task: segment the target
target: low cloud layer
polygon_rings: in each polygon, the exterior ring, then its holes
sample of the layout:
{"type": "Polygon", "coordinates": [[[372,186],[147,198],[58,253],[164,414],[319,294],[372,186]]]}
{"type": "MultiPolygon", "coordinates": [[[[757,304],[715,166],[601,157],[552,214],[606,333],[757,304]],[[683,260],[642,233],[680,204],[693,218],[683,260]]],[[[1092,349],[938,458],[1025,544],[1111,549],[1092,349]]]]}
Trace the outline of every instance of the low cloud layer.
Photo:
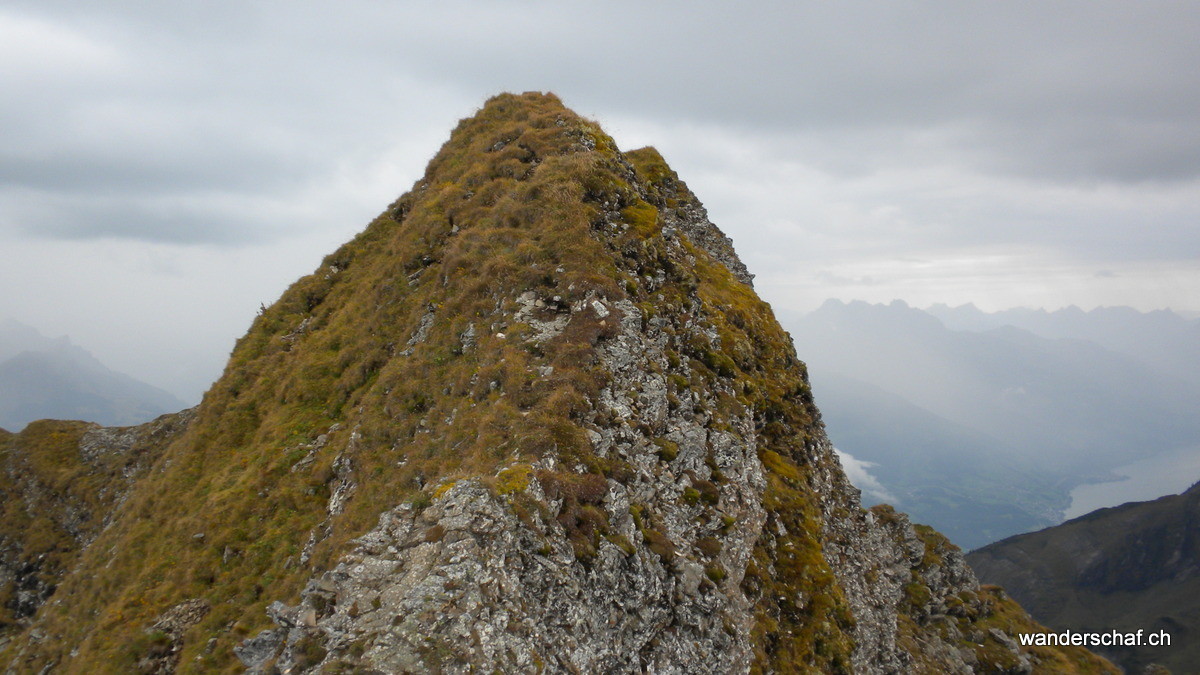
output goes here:
{"type": "Polygon", "coordinates": [[[844,472],[853,485],[864,493],[864,502],[868,504],[883,503],[894,505],[900,504],[899,500],[881,484],[877,478],[870,473],[870,468],[877,465],[875,463],[859,460],[850,454],[835,448],[834,451],[842,465],[844,472]]]}

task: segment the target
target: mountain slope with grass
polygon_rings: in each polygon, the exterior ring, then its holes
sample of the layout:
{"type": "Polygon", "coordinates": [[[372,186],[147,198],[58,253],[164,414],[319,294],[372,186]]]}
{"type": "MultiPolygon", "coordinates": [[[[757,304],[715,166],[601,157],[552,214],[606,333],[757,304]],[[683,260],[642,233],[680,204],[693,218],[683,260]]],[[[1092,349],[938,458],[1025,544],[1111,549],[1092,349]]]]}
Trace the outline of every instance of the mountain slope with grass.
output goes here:
{"type": "Polygon", "coordinates": [[[967,558],[983,579],[1003,585],[1039,619],[1056,628],[1101,632],[1115,629],[1124,632],[1165,630],[1172,638],[1171,645],[1163,647],[1144,646],[1109,650],[1109,656],[1133,673],[1152,663],[1162,664],[1177,672],[1192,672],[1200,657],[1195,637],[1200,628],[1200,514],[1200,483],[1181,494],[1102,509],[1047,529],[1006,539],[973,552],[967,558]]]}
{"type": "MultiPolygon", "coordinates": [[[[71,554],[46,581],[47,592],[5,629],[4,658],[14,672],[476,672],[788,672],[964,672],[1045,667],[1061,672],[1110,672],[1107,664],[1083,650],[1019,649],[1011,636],[1036,625],[998,590],[979,585],[957,548],[887,507],[864,511],[825,437],[803,365],[724,235],[710,222],[702,205],[652,148],[622,154],[597,125],[570,112],[552,94],[499,95],[458,126],[415,187],[261,314],[236,346],[224,373],[194,412],[147,457],[149,469],[129,472],[132,488],[79,515],[71,554]]],[[[48,451],[35,438],[6,436],[5,449],[28,459],[48,451]]],[[[27,557],[36,548],[28,528],[5,540],[27,557]]],[[[67,457],[85,445],[67,434],[53,446],[67,457]]]]}

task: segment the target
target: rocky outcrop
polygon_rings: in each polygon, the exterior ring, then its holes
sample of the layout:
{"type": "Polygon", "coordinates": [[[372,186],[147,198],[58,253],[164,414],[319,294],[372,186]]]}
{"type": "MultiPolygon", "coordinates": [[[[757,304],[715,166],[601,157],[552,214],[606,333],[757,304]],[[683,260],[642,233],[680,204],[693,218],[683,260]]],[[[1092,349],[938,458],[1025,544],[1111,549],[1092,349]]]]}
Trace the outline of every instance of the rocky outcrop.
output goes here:
{"type": "Polygon", "coordinates": [[[687,237],[689,241],[706,252],[714,260],[722,264],[738,281],[752,287],[753,276],[734,251],[732,240],[727,236],[709,219],[707,211],[700,201],[670,167],[654,147],[646,147],[626,153],[626,157],[638,170],[644,179],[643,185],[646,195],[658,208],[664,236],[672,236],[676,231],[687,237]]]}
{"type": "MultiPolygon", "coordinates": [[[[272,606],[276,626],[242,645],[243,664],[261,669],[269,662],[257,647],[287,633],[275,666],[285,671],[347,662],[388,672],[425,669],[464,670],[481,663],[512,672],[536,670],[595,672],[736,672],[749,670],[752,660],[750,603],[739,585],[763,524],[763,468],[755,453],[753,422],[748,418],[734,419],[727,429],[709,429],[695,410],[716,407],[714,392],[696,391],[688,406],[670,403],[665,373],[668,369],[666,319],[645,319],[631,302],[579,301],[563,318],[612,322],[619,327],[600,355],[611,381],[598,400],[616,423],[587,429],[596,457],[622,466],[609,478],[552,459],[503,467],[493,478],[493,488],[473,479],[447,484],[431,506],[420,510],[408,503],[382,514],[378,527],[356,541],[354,549],[335,569],[309,583],[297,607],[272,606]]],[[[558,318],[535,320],[532,342],[550,339],[558,318]]]]}
{"type": "Polygon", "coordinates": [[[184,637],[188,630],[201,621],[212,609],[207,602],[201,599],[190,599],[170,608],[159,617],[150,628],[149,635],[150,648],[136,665],[139,673],[150,675],[168,675],[176,671],[184,637]]]}

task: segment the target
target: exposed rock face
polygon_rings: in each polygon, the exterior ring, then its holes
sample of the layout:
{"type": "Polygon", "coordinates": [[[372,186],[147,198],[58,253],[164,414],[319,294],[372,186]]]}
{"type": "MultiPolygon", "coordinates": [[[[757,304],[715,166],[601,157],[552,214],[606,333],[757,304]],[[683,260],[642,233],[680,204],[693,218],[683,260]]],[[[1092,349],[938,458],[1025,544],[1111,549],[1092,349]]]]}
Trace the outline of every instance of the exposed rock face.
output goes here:
{"type": "MultiPolygon", "coordinates": [[[[555,459],[506,467],[499,472],[505,494],[496,495],[476,481],[458,481],[423,512],[407,504],[382,514],[379,526],[357,541],[354,551],[332,571],[309,584],[299,608],[277,608],[273,614],[289,633],[278,667],[312,666],[313,644],[326,665],[349,657],[384,672],[487,663],[506,671],[551,670],[590,672],[741,672],[752,663],[750,603],[739,585],[766,516],[760,500],[765,486],[763,468],[756,455],[752,419],[734,419],[728,429],[707,429],[693,410],[716,405],[710,392],[696,391],[692,407],[672,406],[668,399],[665,319],[644,321],[638,309],[627,300],[609,305],[597,299],[577,303],[564,315],[619,322],[619,332],[605,345],[600,358],[611,378],[598,400],[620,420],[643,419],[662,436],[628,425],[588,429],[597,456],[623,462],[629,474],[618,479],[575,473],[559,478],[555,459]],[[594,542],[571,540],[559,519],[573,507],[581,512],[571,517],[606,521],[606,533],[594,542]]],[[[534,342],[550,339],[568,322],[531,319],[534,342]]],[[[263,664],[258,654],[242,659],[249,667],[263,664]]]]}
{"type": "Polygon", "coordinates": [[[206,601],[199,599],[191,599],[172,607],[158,617],[152,626],[152,646],[137,664],[138,671],[142,673],[151,673],[155,675],[166,675],[175,672],[184,637],[187,631],[201,621],[211,608],[206,601]]]}
{"type": "Polygon", "coordinates": [[[100,663],[195,672],[243,667],[258,673],[375,672],[946,672],[1104,669],[1087,652],[1021,650],[1008,636],[1032,625],[1017,606],[979,585],[949,542],[887,509],[863,511],[824,434],[804,369],[785,334],[750,286],[751,277],[695,197],[651,148],[622,154],[598,127],[566,110],[552,95],[498,96],[458,128],[416,187],[259,317],[184,433],[170,447],[55,594],[80,605],[75,623],[49,605],[37,617],[40,642],[25,634],[13,670],[35,670],[49,664],[80,673],[100,663]],[[195,519],[198,504],[215,517],[195,519]]]}
{"type": "Polygon", "coordinates": [[[653,148],[644,148],[635,152],[637,161],[643,166],[642,174],[645,179],[649,198],[658,206],[665,236],[671,236],[673,230],[677,230],[716,261],[724,265],[735,278],[748,286],[752,286],[753,275],[748,270],[734,251],[732,241],[709,220],[707,211],[700,202],[674,174],[658,152],[653,148]]]}
{"type": "Polygon", "coordinates": [[[645,669],[678,670],[681,664],[697,664],[704,672],[730,672],[749,668],[747,636],[727,633],[722,622],[738,615],[728,609],[729,599],[716,589],[700,592],[704,569],[687,569],[675,576],[649,557],[630,554],[606,541],[588,567],[579,565],[565,539],[553,536],[553,525],[535,515],[532,526],[519,521],[508,504],[474,482],[460,482],[436,504],[417,515],[406,505],[385,514],[380,527],[359,540],[356,550],[334,570],[309,586],[299,608],[279,608],[273,613],[289,631],[286,648],[277,664],[285,670],[298,664],[310,666],[313,643],[330,664],[360,651],[358,663],[385,671],[419,670],[484,663],[514,673],[546,667],[556,671],[623,672],[645,669]]]}

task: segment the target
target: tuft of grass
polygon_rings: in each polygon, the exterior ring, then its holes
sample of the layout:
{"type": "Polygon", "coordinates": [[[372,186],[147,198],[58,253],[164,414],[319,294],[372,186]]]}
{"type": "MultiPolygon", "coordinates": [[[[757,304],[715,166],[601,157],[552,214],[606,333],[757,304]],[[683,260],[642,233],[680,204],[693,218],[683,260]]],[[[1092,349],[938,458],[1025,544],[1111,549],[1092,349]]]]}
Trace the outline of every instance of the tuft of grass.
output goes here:
{"type": "Polygon", "coordinates": [[[532,467],[526,463],[512,467],[506,468],[498,474],[494,489],[498,495],[510,495],[524,491],[529,485],[532,474],[532,467]]]}
{"type": "Polygon", "coordinates": [[[641,532],[645,541],[653,553],[659,557],[662,564],[667,565],[671,563],[674,559],[676,554],[676,549],[674,543],[662,531],[652,528],[643,528],[641,532]]]}
{"type": "Polygon", "coordinates": [[[678,444],[668,439],[660,437],[656,437],[651,440],[658,447],[657,454],[660,459],[665,462],[671,462],[677,457],[679,450],[678,444]]]}
{"type": "Polygon", "coordinates": [[[706,567],[706,575],[708,579],[715,583],[719,583],[725,579],[727,575],[727,573],[722,565],[716,564],[711,564],[706,567]]]}

